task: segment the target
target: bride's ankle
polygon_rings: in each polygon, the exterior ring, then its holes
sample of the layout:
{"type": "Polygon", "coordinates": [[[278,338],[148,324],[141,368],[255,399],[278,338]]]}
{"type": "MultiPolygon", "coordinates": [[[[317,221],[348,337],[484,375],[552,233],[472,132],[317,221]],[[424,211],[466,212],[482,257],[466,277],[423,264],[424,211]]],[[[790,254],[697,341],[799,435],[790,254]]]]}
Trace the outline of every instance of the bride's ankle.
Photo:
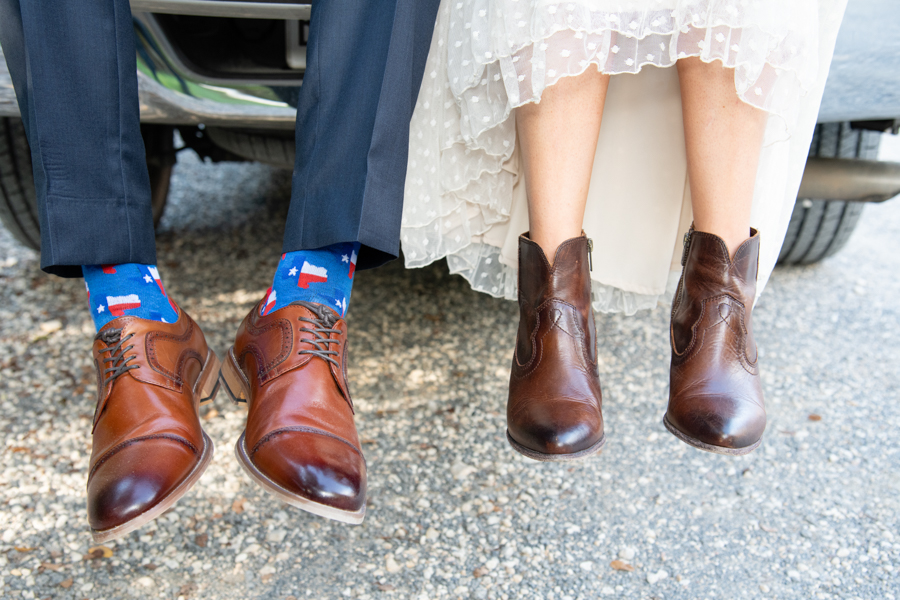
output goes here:
{"type": "Polygon", "coordinates": [[[584,232],[580,231],[573,234],[570,232],[560,234],[553,232],[532,231],[525,235],[540,247],[551,267],[553,266],[558,248],[568,240],[582,236],[584,232]]]}

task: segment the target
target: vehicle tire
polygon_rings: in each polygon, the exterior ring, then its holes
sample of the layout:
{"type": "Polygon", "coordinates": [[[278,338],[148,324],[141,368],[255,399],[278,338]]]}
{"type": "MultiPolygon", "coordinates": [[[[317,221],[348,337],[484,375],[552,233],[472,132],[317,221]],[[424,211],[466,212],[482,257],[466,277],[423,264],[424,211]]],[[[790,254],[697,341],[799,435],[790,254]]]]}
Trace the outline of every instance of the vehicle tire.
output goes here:
{"type": "Polygon", "coordinates": [[[25,246],[36,250],[40,248],[40,226],[33,177],[31,156],[22,122],[16,118],[0,118],[0,220],[13,237],[25,246]]]}
{"type": "MultiPolygon", "coordinates": [[[[2,117],[0,121],[0,220],[13,237],[27,247],[40,251],[40,223],[32,170],[31,155],[23,125],[20,118],[2,117]]],[[[152,210],[155,225],[159,223],[166,204],[172,170],[175,163],[174,128],[166,125],[141,125],[147,153],[147,164],[150,177],[152,210]]]]}
{"type": "Polygon", "coordinates": [[[238,130],[214,127],[207,127],[206,133],[211,141],[218,146],[243,158],[282,168],[293,169],[295,160],[295,139],[293,131],[258,131],[238,130]]]}
{"type": "MultiPolygon", "coordinates": [[[[777,263],[781,265],[795,265],[815,263],[838,252],[847,242],[857,224],[865,204],[860,202],[830,201],[802,198],[798,198],[794,207],[777,263]]],[[[881,132],[852,129],[848,122],[817,124],[809,151],[809,157],[850,158],[877,160],[881,132]]]]}

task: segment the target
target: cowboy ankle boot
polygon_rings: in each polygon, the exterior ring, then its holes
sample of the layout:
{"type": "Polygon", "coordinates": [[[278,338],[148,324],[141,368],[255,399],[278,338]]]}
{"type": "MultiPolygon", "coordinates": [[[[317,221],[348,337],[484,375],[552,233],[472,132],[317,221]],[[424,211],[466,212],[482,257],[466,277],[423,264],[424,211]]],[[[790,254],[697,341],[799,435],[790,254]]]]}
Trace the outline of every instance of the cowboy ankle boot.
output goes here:
{"type": "Polygon", "coordinates": [[[557,250],[552,267],[541,248],[525,234],[519,237],[518,291],[520,318],[511,372],[507,410],[508,440],[515,450],[532,459],[543,461],[562,461],[582,458],[598,452],[605,442],[601,409],[602,401],[597,362],[595,323],[591,305],[591,288],[589,266],[590,240],[583,235],[563,242],[557,250]]]}
{"type": "Polygon", "coordinates": [[[704,451],[733,455],[747,454],[759,446],[766,424],[766,416],[759,374],[757,349],[752,333],[751,314],[755,297],[759,250],[759,233],[751,228],[751,237],[740,246],[732,259],[723,240],[712,234],[696,231],[692,228],[685,237],[682,275],[673,303],[670,332],[672,350],[669,403],[664,423],[668,430],[681,440],[704,451]]]}

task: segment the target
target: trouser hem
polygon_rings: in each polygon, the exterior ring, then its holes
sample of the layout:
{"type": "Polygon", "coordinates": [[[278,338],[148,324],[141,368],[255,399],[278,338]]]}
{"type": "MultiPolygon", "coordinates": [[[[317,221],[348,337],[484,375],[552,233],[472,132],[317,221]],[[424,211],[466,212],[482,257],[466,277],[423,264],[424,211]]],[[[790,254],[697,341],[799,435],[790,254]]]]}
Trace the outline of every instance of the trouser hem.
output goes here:
{"type": "Polygon", "coordinates": [[[155,264],[157,260],[152,215],[149,202],[127,201],[123,199],[80,199],[48,196],[41,226],[41,267],[45,272],[64,277],[82,277],[81,265],[114,264],[128,263],[155,264]]]}

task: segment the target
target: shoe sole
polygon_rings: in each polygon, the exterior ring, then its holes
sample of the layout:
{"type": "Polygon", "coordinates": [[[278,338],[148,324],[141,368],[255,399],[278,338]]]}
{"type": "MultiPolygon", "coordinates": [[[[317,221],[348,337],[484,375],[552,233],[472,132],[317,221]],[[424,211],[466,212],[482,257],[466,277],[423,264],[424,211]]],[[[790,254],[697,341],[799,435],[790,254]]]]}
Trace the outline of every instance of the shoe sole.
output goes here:
{"type": "MultiPolygon", "coordinates": [[[[357,525],[363,522],[366,511],[365,505],[358,511],[346,511],[323,504],[286,489],[272,480],[256,467],[250,458],[245,445],[245,433],[243,431],[235,445],[235,455],[240,465],[254,483],[258,484],[263,490],[273,495],[285,503],[315,515],[347,524],[357,525]]],[[[223,388],[235,403],[247,403],[249,396],[249,383],[236,364],[232,347],[229,351],[221,370],[220,380],[223,388]]]]}
{"type": "Polygon", "coordinates": [[[757,449],[761,445],[762,437],[753,444],[749,446],[741,448],[730,448],[713,445],[703,442],[687,435],[678,429],[668,420],[667,415],[664,415],[663,422],[668,431],[680,440],[694,447],[707,452],[724,455],[737,456],[746,455],[757,449]]]}
{"type": "Polygon", "coordinates": [[[575,453],[563,454],[551,454],[538,452],[526,447],[515,441],[507,429],[506,434],[508,442],[515,451],[531,459],[543,462],[563,462],[579,460],[589,457],[600,452],[606,441],[605,433],[598,441],[588,448],[575,453]]]}
{"type": "MultiPolygon", "coordinates": [[[[141,527],[164,513],[186,494],[201,477],[209,465],[215,452],[214,444],[207,434],[202,431],[204,446],[199,462],[184,480],[157,504],[134,518],[118,526],[104,530],[91,530],[92,538],[95,543],[102,543],[120,538],[141,527]]],[[[213,351],[209,350],[206,363],[194,388],[193,394],[195,401],[199,401],[198,405],[205,405],[214,401],[219,389],[218,375],[220,368],[220,362],[213,351]]]]}

